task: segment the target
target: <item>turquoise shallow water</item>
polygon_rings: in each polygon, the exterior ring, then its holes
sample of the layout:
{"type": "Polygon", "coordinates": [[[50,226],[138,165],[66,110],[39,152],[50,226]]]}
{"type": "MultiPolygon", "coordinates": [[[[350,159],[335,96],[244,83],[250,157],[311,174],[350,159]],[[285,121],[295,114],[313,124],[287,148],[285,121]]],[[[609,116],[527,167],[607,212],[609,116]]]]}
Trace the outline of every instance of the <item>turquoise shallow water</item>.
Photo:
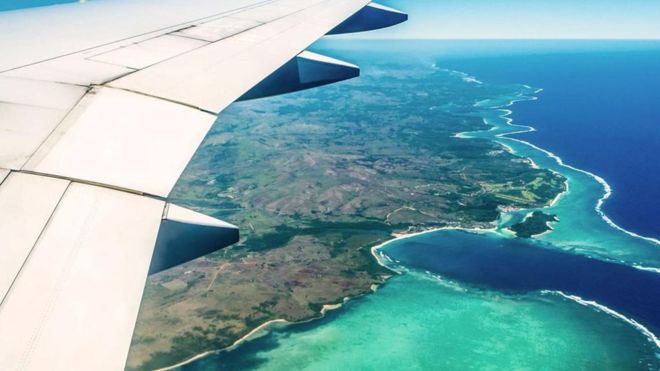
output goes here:
{"type": "MultiPolygon", "coordinates": [[[[411,260],[405,262],[390,260],[387,264],[402,272],[375,294],[354,301],[320,321],[278,329],[233,351],[215,354],[185,366],[185,370],[248,369],[279,370],[393,369],[564,370],[660,370],[660,352],[654,335],[626,314],[626,305],[621,306],[619,313],[596,302],[588,302],[595,292],[579,291],[590,286],[588,278],[572,287],[562,275],[570,293],[548,292],[541,286],[532,290],[517,290],[503,284],[497,285],[466,279],[473,276],[451,275],[447,272],[467,273],[469,269],[488,269],[488,261],[478,259],[492,259],[492,255],[481,255],[466,247],[465,255],[443,267],[429,265],[423,268],[411,260]]],[[[635,236],[616,227],[599,213],[599,206],[607,191],[606,185],[598,178],[581,170],[565,166],[552,154],[516,139],[506,138],[501,135],[530,129],[509,124],[509,108],[515,110],[515,101],[534,99],[536,88],[521,86],[505,88],[500,96],[476,103],[473,107],[455,106],[456,113],[481,117],[494,128],[460,135],[485,138],[500,142],[515,153],[533,160],[538,166],[559,172],[568,179],[568,191],[551,207],[543,210],[558,215],[560,222],[553,225],[555,231],[537,237],[537,242],[527,246],[505,229],[532,210],[505,211],[489,236],[506,249],[539,248],[580,256],[579,272],[589,278],[590,259],[625,265],[626,277],[635,277],[636,270],[654,280],[660,265],[659,246],[656,241],[635,236]]],[[[431,244],[412,258],[421,261],[450,256],[443,250],[459,240],[455,231],[440,231],[394,242],[379,250],[384,260],[397,258],[394,247],[417,242],[431,244]]],[[[516,267],[500,256],[500,260],[490,262],[502,271],[516,267]]],[[[429,58],[420,50],[418,68],[428,67],[429,58]]],[[[651,330],[655,319],[651,308],[644,319],[651,330]]],[[[467,85],[479,90],[479,83],[468,76],[464,76],[467,85]]],[[[546,278],[550,290],[555,282],[550,273],[546,278]]],[[[442,102],[444,109],[452,109],[452,102],[442,102]]],[[[533,269],[527,272],[530,282],[535,273],[533,269]]],[[[387,73],[386,67],[381,66],[380,73],[387,73]]],[[[659,288],[651,287],[650,296],[659,288]]]]}
{"type": "Polygon", "coordinates": [[[206,358],[189,366],[184,370],[234,370],[247,369],[270,370],[379,370],[431,370],[435,369],[456,370],[606,370],[658,369],[659,365],[652,344],[624,322],[609,319],[601,313],[587,309],[574,302],[550,295],[508,296],[479,291],[466,290],[424,273],[410,272],[390,281],[375,294],[350,303],[338,313],[332,314],[318,323],[293,326],[285,330],[275,331],[232,352],[206,358]]]}
{"type": "Polygon", "coordinates": [[[395,261],[397,265],[433,273],[471,287],[513,294],[525,294],[552,293],[569,297],[582,304],[593,301],[592,307],[601,310],[613,310],[610,314],[634,326],[656,344],[660,345],[652,333],[660,330],[660,317],[657,312],[660,307],[660,275],[654,272],[637,269],[628,265],[604,261],[556,249],[542,242],[505,236],[495,232],[470,233],[459,230],[449,230],[441,232],[430,233],[392,242],[379,252],[386,261],[395,261]]]}

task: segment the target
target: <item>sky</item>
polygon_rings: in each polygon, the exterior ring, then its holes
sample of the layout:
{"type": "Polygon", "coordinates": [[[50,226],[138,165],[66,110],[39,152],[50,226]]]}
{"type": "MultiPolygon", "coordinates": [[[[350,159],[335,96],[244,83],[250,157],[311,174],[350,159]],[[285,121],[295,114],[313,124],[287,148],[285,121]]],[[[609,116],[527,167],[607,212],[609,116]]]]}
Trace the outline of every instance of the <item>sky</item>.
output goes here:
{"type": "Polygon", "coordinates": [[[393,28],[356,35],[355,38],[414,38],[437,39],[660,39],[660,0],[376,0],[381,4],[393,7],[408,13],[410,17],[408,22],[393,28]]]}
{"type": "MultiPolygon", "coordinates": [[[[357,34],[349,38],[373,38],[440,39],[660,39],[660,0],[375,0],[378,2],[407,12],[411,19],[406,23],[390,29],[357,34]]],[[[0,10],[41,5],[60,2],[73,2],[79,0],[0,0],[0,10]]]]}

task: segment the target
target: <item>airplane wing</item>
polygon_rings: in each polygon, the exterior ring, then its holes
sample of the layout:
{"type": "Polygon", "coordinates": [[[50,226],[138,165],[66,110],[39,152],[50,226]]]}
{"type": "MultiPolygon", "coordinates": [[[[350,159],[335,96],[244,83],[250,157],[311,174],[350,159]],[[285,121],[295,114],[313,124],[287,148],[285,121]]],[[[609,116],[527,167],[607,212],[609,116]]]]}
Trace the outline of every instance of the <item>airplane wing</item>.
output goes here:
{"type": "Polygon", "coordinates": [[[124,367],[147,275],[195,258],[236,242],[239,238],[236,226],[167,202],[169,193],[216,118],[217,114],[234,101],[268,96],[317,86],[358,76],[358,67],[304,50],[323,35],[372,30],[400,23],[408,17],[403,13],[363,0],[99,0],[82,4],[72,3],[0,13],[0,249],[0,370],[116,370],[124,367]]]}

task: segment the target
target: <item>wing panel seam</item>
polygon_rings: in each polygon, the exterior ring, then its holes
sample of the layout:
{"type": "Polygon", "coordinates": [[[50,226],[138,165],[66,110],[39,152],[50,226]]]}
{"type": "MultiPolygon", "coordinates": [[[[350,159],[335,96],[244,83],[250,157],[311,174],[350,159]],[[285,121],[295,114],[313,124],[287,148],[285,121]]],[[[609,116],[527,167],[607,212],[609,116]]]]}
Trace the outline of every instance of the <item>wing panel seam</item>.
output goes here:
{"type": "Polygon", "coordinates": [[[26,64],[0,71],[0,74],[3,73],[34,65],[64,57],[74,55],[83,52],[125,41],[154,33],[162,32],[173,28],[216,17],[223,16],[227,16],[248,9],[257,8],[279,0],[265,0],[265,1],[239,8],[233,9],[229,11],[219,13],[171,26],[151,31],[125,38],[97,45],[87,48],[64,54],[26,64]]]}
{"type": "MultiPolygon", "coordinates": [[[[42,229],[31,248],[23,262],[21,266],[9,287],[6,293],[0,301],[0,310],[13,291],[13,287],[21,275],[23,270],[23,269],[30,259],[35,248],[41,240],[44,233],[51,221],[57,209],[61,203],[66,193],[70,187],[72,182],[70,180],[62,193],[59,198],[42,229]]],[[[40,175],[38,174],[32,174],[35,175],[40,175]]]]}

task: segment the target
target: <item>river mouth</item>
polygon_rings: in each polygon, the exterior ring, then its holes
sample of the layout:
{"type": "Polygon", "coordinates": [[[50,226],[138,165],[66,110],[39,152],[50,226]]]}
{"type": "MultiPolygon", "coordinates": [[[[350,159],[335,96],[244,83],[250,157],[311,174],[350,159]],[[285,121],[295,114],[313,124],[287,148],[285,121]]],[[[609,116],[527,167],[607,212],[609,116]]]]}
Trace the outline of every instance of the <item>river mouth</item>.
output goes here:
{"type": "Polygon", "coordinates": [[[498,291],[509,294],[524,294],[543,291],[553,291],[595,302],[633,319],[657,334],[660,329],[660,314],[657,310],[660,306],[660,275],[625,265],[600,260],[547,247],[542,243],[524,239],[504,237],[495,233],[472,233],[456,230],[445,230],[393,242],[384,247],[382,251],[387,257],[404,266],[438,275],[444,278],[481,289],[498,291]]]}

